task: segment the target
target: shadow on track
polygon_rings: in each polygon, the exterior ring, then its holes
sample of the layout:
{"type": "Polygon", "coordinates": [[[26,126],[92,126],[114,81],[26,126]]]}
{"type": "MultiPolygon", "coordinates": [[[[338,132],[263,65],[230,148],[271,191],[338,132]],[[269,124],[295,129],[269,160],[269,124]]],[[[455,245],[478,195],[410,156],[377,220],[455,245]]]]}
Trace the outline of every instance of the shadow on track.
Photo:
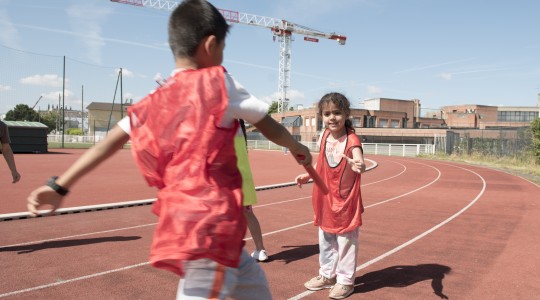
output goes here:
{"type": "Polygon", "coordinates": [[[309,245],[287,246],[282,246],[282,248],[291,248],[277,253],[270,256],[268,261],[280,260],[285,262],[285,264],[298,260],[301,260],[311,256],[319,254],[319,247],[318,243],[313,245],[309,245]]]}
{"type": "Polygon", "coordinates": [[[120,242],[136,240],[142,238],[139,236],[113,236],[111,237],[107,237],[84,239],[63,240],[55,241],[48,241],[36,244],[25,245],[4,247],[0,248],[0,252],[7,252],[11,251],[16,252],[19,254],[23,254],[30,253],[41,250],[57,248],[61,248],[79,246],[101,243],[110,242],[120,242]]]}
{"type": "Polygon", "coordinates": [[[431,285],[435,294],[442,299],[449,299],[443,292],[443,278],[450,273],[451,268],[447,266],[436,264],[419,264],[421,265],[401,266],[394,266],[377,271],[367,273],[355,279],[355,293],[365,293],[387,287],[405,287],[426,280],[431,280],[431,285]]]}

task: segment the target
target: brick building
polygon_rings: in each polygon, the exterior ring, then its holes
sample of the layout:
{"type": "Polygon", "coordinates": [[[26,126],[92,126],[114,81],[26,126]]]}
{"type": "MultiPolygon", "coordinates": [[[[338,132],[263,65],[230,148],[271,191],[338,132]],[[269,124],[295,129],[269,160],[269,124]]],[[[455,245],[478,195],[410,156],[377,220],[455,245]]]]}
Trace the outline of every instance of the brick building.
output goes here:
{"type": "Polygon", "coordinates": [[[539,107],[496,106],[474,105],[457,105],[455,106],[446,106],[441,108],[442,114],[442,118],[446,120],[449,128],[456,129],[490,129],[516,127],[525,127],[530,125],[531,121],[539,117],[539,107]]]}
{"type": "MultiPolygon", "coordinates": [[[[387,132],[390,134],[404,131],[398,129],[439,128],[446,128],[445,121],[440,118],[430,118],[420,117],[421,106],[419,99],[409,100],[404,100],[385,98],[377,98],[365,100],[363,109],[352,108],[350,118],[354,127],[363,129],[370,128],[376,128],[383,129],[382,132],[387,132]]],[[[323,127],[322,119],[318,112],[316,104],[311,107],[298,110],[272,114],[272,118],[281,123],[298,139],[304,141],[316,141],[323,127]]]]}

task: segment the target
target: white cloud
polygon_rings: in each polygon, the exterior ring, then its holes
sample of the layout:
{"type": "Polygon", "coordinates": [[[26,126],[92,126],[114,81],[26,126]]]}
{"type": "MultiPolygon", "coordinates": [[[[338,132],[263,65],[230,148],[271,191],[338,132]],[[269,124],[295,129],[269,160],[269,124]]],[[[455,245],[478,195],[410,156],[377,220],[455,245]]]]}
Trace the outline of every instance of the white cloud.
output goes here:
{"type": "MultiPolygon", "coordinates": [[[[135,77],[135,74],[131,71],[127,69],[123,68],[122,69],[122,76],[127,78],[131,78],[135,77]]],[[[120,71],[120,69],[118,69],[116,70],[116,74],[117,76],[120,71]]]]}
{"type": "Polygon", "coordinates": [[[439,77],[446,80],[451,80],[452,78],[452,74],[450,73],[443,73],[439,74],[439,77]]]}
{"type": "Polygon", "coordinates": [[[429,65],[417,66],[404,70],[394,72],[394,74],[413,72],[435,68],[452,64],[455,64],[472,60],[472,58],[467,58],[469,59],[463,59],[452,61],[438,63],[429,65]]]}
{"type": "Polygon", "coordinates": [[[124,103],[126,102],[130,102],[128,101],[132,100],[134,104],[140,97],[130,92],[126,92],[125,94],[124,92],[124,103]]]}
{"type": "Polygon", "coordinates": [[[376,94],[380,94],[382,92],[382,88],[376,86],[372,86],[371,85],[367,86],[367,93],[371,95],[376,94]]]}
{"type": "Polygon", "coordinates": [[[87,50],[87,56],[93,63],[101,64],[102,56],[101,58],[102,48],[106,45],[105,40],[102,36],[102,29],[101,22],[111,13],[111,9],[101,5],[96,5],[92,3],[85,3],[77,2],[77,4],[71,6],[66,9],[70,23],[74,31],[82,35],[82,39],[81,40],[87,50]]]}
{"type": "Polygon", "coordinates": [[[0,28],[2,28],[0,31],[0,43],[7,46],[18,49],[21,49],[18,32],[14,25],[11,21],[7,12],[5,9],[0,9],[0,28]]]}
{"type": "Polygon", "coordinates": [[[0,91],[8,91],[13,89],[11,88],[13,87],[9,86],[0,85],[0,91]]]}
{"type": "MultiPolygon", "coordinates": [[[[289,90],[288,93],[287,97],[289,98],[289,106],[298,104],[302,103],[305,99],[305,95],[304,93],[297,90],[289,90]]],[[[278,101],[279,97],[279,96],[278,92],[276,92],[271,95],[265,96],[258,98],[269,104],[270,104],[275,101],[278,101]]]]}
{"type": "Polygon", "coordinates": [[[452,80],[455,75],[464,75],[480,73],[493,73],[507,70],[503,68],[501,68],[484,67],[484,68],[471,69],[462,71],[458,71],[450,73],[448,72],[442,73],[437,76],[439,77],[446,80],[452,80]]]}
{"type": "Polygon", "coordinates": [[[89,39],[96,40],[96,43],[100,41],[104,41],[133,46],[154,49],[166,51],[170,51],[169,49],[162,47],[158,47],[150,44],[140,43],[124,40],[110,38],[106,38],[99,36],[88,36],[83,32],[77,32],[44,27],[30,25],[24,24],[13,23],[13,25],[18,27],[42,31],[68,35],[78,37],[82,39],[89,39]]]}
{"type": "MultiPolygon", "coordinates": [[[[62,100],[62,92],[60,89],[59,91],[55,91],[47,93],[42,94],[44,100],[52,100],[57,101],[62,100]]],[[[66,99],[73,96],[74,94],[73,92],[67,89],[65,90],[64,101],[66,101],[66,99]]],[[[65,103],[66,105],[68,104],[66,103],[65,103]]]]}
{"type": "Polygon", "coordinates": [[[20,83],[22,84],[33,85],[43,86],[56,87],[61,87],[63,82],[61,77],[55,74],[46,74],[42,75],[34,75],[20,79],[20,83]]]}

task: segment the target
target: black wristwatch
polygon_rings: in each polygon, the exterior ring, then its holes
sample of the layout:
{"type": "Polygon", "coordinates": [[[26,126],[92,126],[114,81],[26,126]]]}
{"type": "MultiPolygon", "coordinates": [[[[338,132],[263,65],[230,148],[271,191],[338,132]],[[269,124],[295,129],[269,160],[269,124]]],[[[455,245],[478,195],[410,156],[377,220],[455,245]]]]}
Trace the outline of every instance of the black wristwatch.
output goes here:
{"type": "Polygon", "coordinates": [[[63,196],[67,195],[69,191],[68,189],[61,186],[56,183],[56,178],[57,180],[58,176],[53,176],[48,180],[46,185],[53,189],[55,192],[63,196]]]}

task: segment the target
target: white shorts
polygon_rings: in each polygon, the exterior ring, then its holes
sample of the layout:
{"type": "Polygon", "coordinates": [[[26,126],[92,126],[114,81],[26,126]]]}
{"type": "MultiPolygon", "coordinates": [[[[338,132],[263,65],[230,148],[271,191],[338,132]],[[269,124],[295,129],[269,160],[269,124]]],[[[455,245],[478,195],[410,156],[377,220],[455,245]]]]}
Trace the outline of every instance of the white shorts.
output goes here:
{"type": "Polygon", "coordinates": [[[187,261],[183,264],[185,275],[180,281],[177,293],[177,299],[188,300],[217,299],[243,299],[250,300],[254,299],[263,300],[270,300],[272,299],[268,283],[264,272],[255,260],[243,249],[241,255],[239,268],[232,268],[221,265],[210,259],[203,259],[191,261],[187,261]]]}

